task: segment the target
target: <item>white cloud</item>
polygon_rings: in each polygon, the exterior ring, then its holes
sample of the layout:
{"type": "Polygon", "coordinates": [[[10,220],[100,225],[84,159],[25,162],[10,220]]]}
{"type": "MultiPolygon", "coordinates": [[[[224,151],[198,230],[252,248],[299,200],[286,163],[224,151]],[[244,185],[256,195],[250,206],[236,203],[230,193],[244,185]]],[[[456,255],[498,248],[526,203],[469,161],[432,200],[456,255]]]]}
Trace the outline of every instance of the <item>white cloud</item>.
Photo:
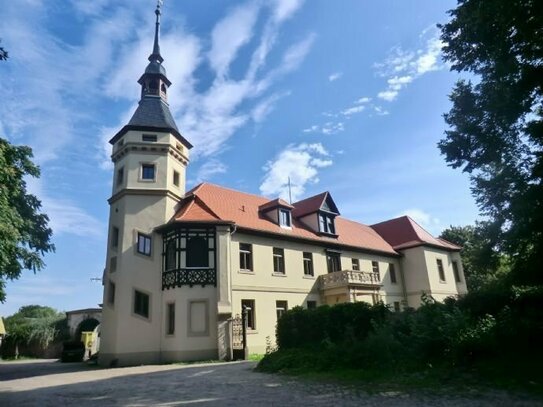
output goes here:
{"type": "Polygon", "coordinates": [[[385,90],[387,91],[382,91],[378,93],[377,97],[386,101],[394,101],[397,97],[399,92],[396,90],[385,90]]]}
{"type": "Polygon", "coordinates": [[[342,72],[334,72],[328,76],[328,80],[331,82],[335,81],[341,78],[343,74],[342,72]]]}
{"type": "Polygon", "coordinates": [[[293,16],[293,15],[303,4],[304,0],[273,0],[271,4],[272,4],[273,8],[273,18],[274,22],[280,23],[289,18],[293,16]]]}
{"type": "Polygon", "coordinates": [[[238,7],[219,22],[215,26],[212,32],[212,47],[208,56],[212,67],[215,71],[217,76],[221,77],[227,74],[229,66],[236,57],[239,49],[243,46],[252,38],[254,26],[257,20],[259,8],[257,3],[248,3],[238,7]]]}
{"type": "Polygon", "coordinates": [[[344,116],[349,116],[353,114],[359,113],[365,110],[365,106],[361,105],[357,105],[359,106],[354,106],[346,109],[341,112],[344,116]]]}
{"type": "Polygon", "coordinates": [[[327,135],[342,132],[346,129],[343,122],[338,122],[330,121],[320,125],[313,125],[309,127],[302,130],[305,133],[319,133],[327,135]]]}
{"type": "Polygon", "coordinates": [[[197,173],[197,183],[210,180],[216,175],[225,173],[227,170],[227,166],[218,160],[216,159],[210,159],[203,164],[199,169],[197,173]]]}
{"type": "Polygon", "coordinates": [[[379,76],[388,77],[386,89],[378,93],[377,97],[388,102],[394,101],[398,96],[400,91],[416,79],[429,72],[441,69],[443,65],[439,65],[439,57],[443,44],[439,38],[439,33],[434,29],[432,30],[426,29],[423,33],[422,37],[426,37],[431,33],[431,37],[426,42],[423,48],[413,51],[405,51],[400,48],[394,48],[387,59],[383,63],[375,64],[375,67],[378,71],[379,76]]]}
{"type": "Polygon", "coordinates": [[[251,113],[252,119],[255,123],[260,123],[264,121],[264,120],[273,110],[277,101],[282,98],[290,95],[290,92],[285,92],[281,93],[275,93],[268,97],[260,101],[254,108],[251,113]]]}
{"type": "Polygon", "coordinates": [[[104,236],[104,230],[108,230],[106,226],[82,209],[74,202],[67,199],[57,199],[49,197],[45,195],[40,195],[45,214],[46,212],[50,219],[49,224],[55,234],[69,234],[83,237],[100,238],[104,236]]]}
{"type": "Polygon", "coordinates": [[[318,174],[320,169],[330,166],[334,163],[330,158],[328,153],[321,143],[317,143],[311,144],[303,143],[298,145],[290,145],[280,152],[274,160],[267,162],[263,169],[266,173],[263,181],[260,186],[260,192],[267,196],[273,197],[278,196],[284,199],[289,199],[289,194],[288,181],[290,177],[291,191],[293,201],[299,200],[303,196],[307,184],[315,184],[319,182],[318,174]]]}

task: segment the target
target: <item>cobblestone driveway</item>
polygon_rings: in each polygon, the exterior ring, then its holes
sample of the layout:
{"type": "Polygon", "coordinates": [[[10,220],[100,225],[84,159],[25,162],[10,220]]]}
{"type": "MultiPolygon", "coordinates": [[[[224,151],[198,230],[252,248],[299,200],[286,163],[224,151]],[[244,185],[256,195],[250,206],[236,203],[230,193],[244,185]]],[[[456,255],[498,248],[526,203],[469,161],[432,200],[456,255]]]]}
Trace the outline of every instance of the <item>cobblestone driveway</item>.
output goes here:
{"type": "Polygon", "coordinates": [[[256,373],[252,371],[254,363],[205,364],[185,366],[171,365],[108,369],[93,368],[78,364],[62,364],[52,361],[0,363],[0,406],[146,406],[327,406],[494,406],[538,406],[543,404],[536,401],[512,396],[499,392],[492,392],[481,395],[448,395],[438,396],[434,395],[393,393],[369,394],[351,388],[330,384],[309,383],[289,377],[256,373]]]}

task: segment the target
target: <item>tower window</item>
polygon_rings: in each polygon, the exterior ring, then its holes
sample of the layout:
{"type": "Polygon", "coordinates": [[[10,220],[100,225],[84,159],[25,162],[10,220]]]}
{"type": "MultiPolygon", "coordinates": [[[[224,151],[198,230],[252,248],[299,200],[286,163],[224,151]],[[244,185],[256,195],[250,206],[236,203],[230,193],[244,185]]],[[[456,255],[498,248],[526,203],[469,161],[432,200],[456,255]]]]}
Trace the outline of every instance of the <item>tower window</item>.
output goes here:
{"type": "Polygon", "coordinates": [[[115,299],[115,283],[114,283],[111,281],[109,281],[108,294],[108,302],[110,305],[114,305],[115,299]]]}
{"type": "Polygon", "coordinates": [[[173,335],[175,332],[175,303],[168,303],[167,306],[167,329],[166,334],[169,335],[173,335]]]}
{"type": "Polygon", "coordinates": [[[157,135],[149,134],[143,134],[142,137],[142,141],[147,142],[157,142],[157,135]]]}
{"type": "Polygon", "coordinates": [[[134,306],[133,310],[134,314],[140,315],[145,318],[149,318],[149,295],[146,294],[135,289],[134,296],[134,306]]]}
{"type": "Polygon", "coordinates": [[[157,92],[159,87],[159,83],[158,80],[152,80],[150,81],[149,82],[149,89],[150,91],[155,93],[157,92]]]}
{"type": "Polygon", "coordinates": [[[124,167],[121,167],[117,172],[116,185],[119,186],[123,184],[124,178],[124,167]]]}
{"type": "Polygon", "coordinates": [[[161,91],[164,93],[166,93],[167,89],[164,83],[162,83],[161,87],[161,91]]]}
{"type": "Polygon", "coordinates": [[[137,252],[144,255],[149,256],[151,255],[151,236],[143,234],[144,233],[138,233],[137,238],[137,252]]]}
{"type": "Polygon", "coordinates": [[[141,179],[144,180],[149,180],[154,181],[155,179],[155,169],[156,169],[154,164],[142,164],[141,169],[141,179]]]}
{"type": "Polygon", "coordinates": [[[177,187],[179,187],[180,183],[180,174],[179,172],[174,170],[173,173],[173,184],[177,187]]]}
{"type": "Polygon", "coordinates": [[[119,241],[119,228],[114,226],[113,226],[112,230],[111,241],[111,247],[116,249],[118,247],[119,241]]]}

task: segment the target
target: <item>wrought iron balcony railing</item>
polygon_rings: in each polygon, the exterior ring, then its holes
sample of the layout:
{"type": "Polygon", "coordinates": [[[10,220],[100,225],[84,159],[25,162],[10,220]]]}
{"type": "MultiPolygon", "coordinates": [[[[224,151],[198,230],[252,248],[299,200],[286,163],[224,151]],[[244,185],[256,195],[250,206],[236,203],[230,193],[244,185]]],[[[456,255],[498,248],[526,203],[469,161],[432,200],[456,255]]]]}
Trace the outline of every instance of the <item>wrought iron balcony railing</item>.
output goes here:
{"type": "Polygon", "coordinates": [[[200,285],[203,287],[207,285],[211,285],[216,286],[217,283],[216,272],[215,268],[183,268],[172,270],[162,272],[162,290],[178,287],[185,285],[192,287],[195,285],[200,285]]]}
{"type": "Polygon", "coordinates": [[[379,273],[350,270],[342,270],[319,276],[320,284],[320,288],[324,289],[349,285],[373,287],[374,288],[381,286],[379,273]]]}

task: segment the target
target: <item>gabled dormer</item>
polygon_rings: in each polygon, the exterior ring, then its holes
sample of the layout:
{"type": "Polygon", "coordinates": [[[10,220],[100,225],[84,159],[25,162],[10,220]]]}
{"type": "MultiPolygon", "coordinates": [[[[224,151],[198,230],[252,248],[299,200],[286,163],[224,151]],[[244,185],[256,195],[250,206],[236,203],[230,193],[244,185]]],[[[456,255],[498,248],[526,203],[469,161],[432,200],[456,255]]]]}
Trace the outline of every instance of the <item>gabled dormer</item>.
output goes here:
{"type": "Polygon", "coordinates": [[[333,237],[337,237],[335,222],[335,217],[340,214],[335,203],[332,198],[329,192],[325,192],[293,204],[294,208],[292,213],[295,218],[303,223],[314,231],[321,234],[333,237]]]}
{"type": "Polygon", "coordinates": [[[280,226],[286,228],[292,228],[292,211],[294,207],[283,200],[279,198],[265,203],[259,207],[259,213],[266,218],[270,220],[280,226]]]}

